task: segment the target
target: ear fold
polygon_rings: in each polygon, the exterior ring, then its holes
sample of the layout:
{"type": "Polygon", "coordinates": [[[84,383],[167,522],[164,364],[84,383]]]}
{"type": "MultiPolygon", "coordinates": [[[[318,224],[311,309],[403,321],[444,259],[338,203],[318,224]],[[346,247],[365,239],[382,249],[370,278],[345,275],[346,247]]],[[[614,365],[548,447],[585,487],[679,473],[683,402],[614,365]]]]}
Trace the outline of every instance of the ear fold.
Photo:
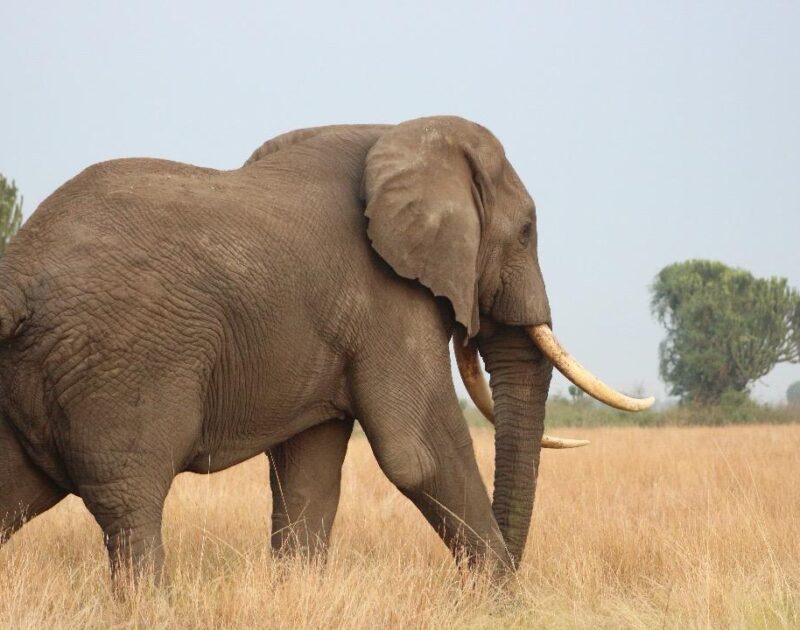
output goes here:
{"type": "Polygon", "coordinates": [[[418,280],[436,295],[446,297],[452,305],[457,321],[466,328],[470,337],[477,333],[479,326],[477,276],[477,261],[484,208],[482,202],[489,192],[484,189],[488,178],[481,170],[479,157],[469,146],[465,135],[467,122],[456,118],[426,118],[401,124],[386,132],[367,154],[364,178],[364,194],[366,202],[366,215],[369,219],[368,235],[376,251],[400,276],[418,280]]]}

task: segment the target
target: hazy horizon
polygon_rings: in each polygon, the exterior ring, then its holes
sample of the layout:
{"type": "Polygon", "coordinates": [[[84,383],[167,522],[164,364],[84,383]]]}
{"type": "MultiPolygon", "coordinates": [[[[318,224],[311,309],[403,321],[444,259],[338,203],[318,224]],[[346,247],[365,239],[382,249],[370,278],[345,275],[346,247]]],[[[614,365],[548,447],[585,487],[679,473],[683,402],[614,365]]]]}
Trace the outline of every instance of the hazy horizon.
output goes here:
{"type": "MultiPolygon", "coordinates": [[[[63,5],[31,1],[6,12],[0,49],[6,93],[1,105],[0,173],[15,181],[24,197],[26,218],[46,196],[89,164],[116,157],[153,156],[224,169],[237,168],[262,141],[287,130],[333,123],[395,122],[430,114],[456,114],[482,123],[495,133],[537,203],[541,260],[558,335],[580,360],[612,385],[629,390],[638,386],[663,399],[656,352],[665,333],[650,314],[648,285],[662,266],[691,258],[715,259],[762,276],[781,276],[800,289],[800,4],[764,7],[740,2],[680,3],[602,7],[593,3],[441,3],[378,7],[373,2],[270,7],[259,3],[156,3],[149,0],[132,5],[80,2],[63,5]]],[[[781,401],[789,384],[800,379],[800,365],[780,365],[754,388],[757,399],[781,401]]],[[[566,382],[558,377],[552,391],[566,393],[566,382]]]]}

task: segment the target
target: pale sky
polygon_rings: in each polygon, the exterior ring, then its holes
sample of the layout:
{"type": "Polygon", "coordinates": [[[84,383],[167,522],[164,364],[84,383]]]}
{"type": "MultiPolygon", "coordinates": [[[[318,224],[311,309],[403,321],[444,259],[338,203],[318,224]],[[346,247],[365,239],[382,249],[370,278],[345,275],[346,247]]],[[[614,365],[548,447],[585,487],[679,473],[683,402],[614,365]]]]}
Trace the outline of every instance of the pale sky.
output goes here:
{"type": "MultiPolygon", "coordinates": [[[[650,315],[648,286],[663,265],[695,257],[718,259],[762,276],[781,275],[800,288],[800,4],[792,2],[620,2],[322,2],[318,3],[218,2],[0,2],[2,10],[0,125],[0,172],[16,181],[24,195],[26,217],[52,190],[90,164],[117,157],[153,156],[224,169],[237,168],[262,141],[290,129],[334,123],[397,122],[424,115],[457,114],[484,124],[498,136],[538,205],[541,260],[558,335],[580,360],[615,387],[628,389],[638,384],[661,398],[665,389],[658,377],[657,347],[664,333],[650,315]]],[[[761,400],[778,401],[800,373],[798,364],[777,367],[754,391],[761,400]]],[[[555,379],[553,391],[566,390],[565,380],[555,379]]]]}

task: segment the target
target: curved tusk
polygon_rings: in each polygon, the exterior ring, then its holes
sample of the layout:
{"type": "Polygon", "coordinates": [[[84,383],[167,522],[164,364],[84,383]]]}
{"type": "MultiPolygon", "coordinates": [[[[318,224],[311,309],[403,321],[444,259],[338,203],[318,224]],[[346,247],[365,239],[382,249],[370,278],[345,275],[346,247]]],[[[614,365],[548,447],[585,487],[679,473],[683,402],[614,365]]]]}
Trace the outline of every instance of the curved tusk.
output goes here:
{"type": "Polygon", "coordinates": [[[556,339],[547,323],[535,326],[527,326],[526,330],[531,339],[543,353],[564,376],[584,391],[601,402],[624,411],[642,411],[648,409],[656,400],[652,397],[641,399],[627,396],[611,388],[592,374],[564,349],[556,339]]]}
{"type": "Polygon", "coordinates": [[[581,447],[590,444],[590,440],[580,439],[564,438],[543,434],[541,444],[542,448],[563,449],[581,447]]]}
{"type": "Polygon", "coordinates": [[[495,424],[493,412],[493,400],[490,387],[483,375],[478,359],[477,343],[472,339],[468,340],[465,345],[463,337],[459,338],[460,335],[456,335],[453,342],[454,352],[460,375],[470,397],[475,405],[491,424],[495,424]]]}
{"type": "MultiPolygon", "coordinates": [[[[478,353],[476,344],[474,340],[470,340],[465,344],[462,336],[456,335],[453,346],[459,372],[469,395],[475,405],[491,424],[495,424],[493,410],[494,406],[490,387],[483,375],[478,359],[478,353]]],[[[588,445],[589,440],[563,438],[544,434],[541,443],[542,448],[552,448],[556,449],[573,448],[588,445]]]]}

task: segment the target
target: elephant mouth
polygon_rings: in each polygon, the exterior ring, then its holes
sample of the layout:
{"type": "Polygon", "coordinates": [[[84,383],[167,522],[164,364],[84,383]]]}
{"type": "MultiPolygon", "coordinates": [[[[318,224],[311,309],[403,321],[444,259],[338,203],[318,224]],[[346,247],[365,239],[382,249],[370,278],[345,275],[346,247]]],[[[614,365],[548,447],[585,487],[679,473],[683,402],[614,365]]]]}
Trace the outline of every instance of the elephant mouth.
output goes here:
{"type": "MultiPolygon", "coordinates": [[[[547,323],[534,326],[526,326],[525,330],[532,341],[563,375],[586,393],[603,403],[621,410],[635,412],[648,409],[654,402],[654,397],[641,399],[628,396],[615,390],[599,379],[583,366],[560,344],[547,323]]],[[[479,410],[490,422],[494,424],[494,405],[491,390],[479,365],[477,345],[474,340],[466,340],[463,334],[454,342],[454,350],[459,371],[470,398],[479,410]]],[[[587,440],[563,438],[544,434],[540,445],[544,448],[573,448],[590,444],[587,440]]]]}

